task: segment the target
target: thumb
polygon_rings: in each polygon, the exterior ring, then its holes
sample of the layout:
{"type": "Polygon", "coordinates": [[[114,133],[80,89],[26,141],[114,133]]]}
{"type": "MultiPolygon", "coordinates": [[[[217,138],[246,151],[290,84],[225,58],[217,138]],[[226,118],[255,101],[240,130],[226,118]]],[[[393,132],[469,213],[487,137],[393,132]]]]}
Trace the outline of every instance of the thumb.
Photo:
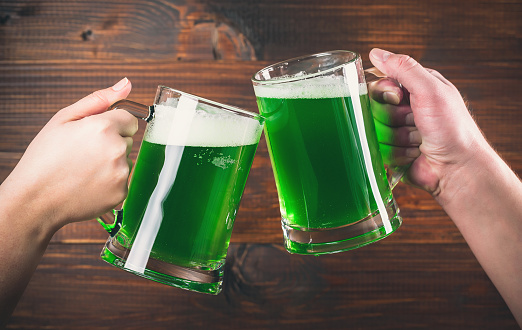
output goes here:
{"type": "Polygon", "coordinates": [[[370,60],[374,66],[380,70],[389,77],[395,79],[407,89],[411,95],[421,95],[433,93],[434,88],[441,83],[414,59],[407,55],[401,55],[392,53],[378,48],[375,48],[370,51],[370,60]]]}
{"type": "Polygon", "coordinates": [[[85,97],[73,104],[61,110],[61,119],[65,121],[72,121],[81,119],[93,115],[101,113],[107,110],[109,106],[119,100],[126,98],[131,91],[132,85],[127,78],[124,78],[113,86],[108,88],[96,91],[85,97]]]}

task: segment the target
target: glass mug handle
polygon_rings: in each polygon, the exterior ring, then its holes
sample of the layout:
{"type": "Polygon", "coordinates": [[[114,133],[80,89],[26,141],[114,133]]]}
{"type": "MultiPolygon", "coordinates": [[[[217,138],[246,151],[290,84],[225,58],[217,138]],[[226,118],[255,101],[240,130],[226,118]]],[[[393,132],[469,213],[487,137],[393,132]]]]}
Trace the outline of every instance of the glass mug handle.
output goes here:
{"type": "MultiPolygon", "coordinates": [[[[116,102],[109,107],[107,111],[118,109],[122,109],[125,110],[136,117],[145,121],[148,122],[153,118],[154,114],[154,105],[148,106],[133,101],[127,100],[121,100],[116,102]]],[[[113,210],[111,213],[110,211],[98,217],[97,220],[110,235],[112,237],[118,232],[121,226],[122,218],[123,215],[120,208],[120,210],[113,210]]]]}
{"type": "MultiPolygon", "coordinates": [[[[389,176],[388,180],[391,188],[392,189],[398,184],[404,175],[411,165],[411,163],[406,165],[400,166],[388,167],[389,171],[389,176]]],[[[374,82],[382,78],[387,78],[387,76],[378,69],[374,67],[364,70],[365,79],[367,84],[374,82]]],[[[403,87],[398,81],[394,80],[396,79],[388,78],[393,80],[399,87],[403,87]]]]}

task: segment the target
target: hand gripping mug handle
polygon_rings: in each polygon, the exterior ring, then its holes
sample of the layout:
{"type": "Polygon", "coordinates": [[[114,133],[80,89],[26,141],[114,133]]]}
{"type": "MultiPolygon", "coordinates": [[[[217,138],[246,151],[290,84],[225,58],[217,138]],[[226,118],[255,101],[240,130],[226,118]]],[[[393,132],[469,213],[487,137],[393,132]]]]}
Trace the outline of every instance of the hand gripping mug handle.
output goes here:
{"type": "MultiPolygon", "coordinates": [[[[390,173],[388,178],[391,189],[393,189],[400,181],[404,175],[411,165],[411,163],[406,165],[400,166],[388,167],[390,173]]],[[[368,84],[382,78],[388,78],[386,75],[376,68],[373,67],[368,69],[364,70],[365,78],[367,84],[368,84]]],[[[402,85],[397,81],[395,79],[389,78],[393,80],[398,86],[402,88],[402,85]]]]}
{"type": "MultiPolygon", "coordinates": [[[[148,122],[153,118],[155,109],[154,105],[148,106],[132,101],[128,100],[121,100],[116,102],[109,107],[107,111],[118,109],[122,109],[127,111],[131,114],[140,119],[144,120],[148,122]]],[[[106,213],[98,217],[98,221],[103,227],[110,235],[112,237],[118,232],[121,227],[121,223],[123,219],[123,213],[121,209],[119,210],[113,210],[106,213]]]]}

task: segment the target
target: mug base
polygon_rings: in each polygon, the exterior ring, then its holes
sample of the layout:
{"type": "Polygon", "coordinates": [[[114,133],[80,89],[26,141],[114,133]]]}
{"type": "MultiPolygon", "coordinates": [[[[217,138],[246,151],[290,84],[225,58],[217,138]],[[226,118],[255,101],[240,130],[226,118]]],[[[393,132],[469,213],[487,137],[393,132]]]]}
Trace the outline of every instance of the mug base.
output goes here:
{"type": "Polygon", "coordinates": [[[125,267],[126,261],[126,256],[129,254],[130,250],[124,247],[113,237],[109,237],[101,253],[101,259],[114,266],[144,278],[160,283],[187,290],[214,295],[219,294],[222,289],[224,265],[222,265],[219,269],[210,271],[188,268],[175,265],[155,259],[149,258],[146,266],[142,273],[125,267]]]}
{"type": "Polygon", "coordinates": [[[354,249],[373,243],[388,236],[396,230],[402,223],[402,218],[400,215],[400,211],[394,199],[392,199],[386,206],[389,222],[386,227],[383,222],[381,215],[378,211],[359,221],[345,226],[333,228],[295,228],[288,225],[286,219],[282,218],[282,226],[284,234],[284,239],[285,247],[287,251],[294,254],[311,255],[317,255],[337,253],[354,249]]]}

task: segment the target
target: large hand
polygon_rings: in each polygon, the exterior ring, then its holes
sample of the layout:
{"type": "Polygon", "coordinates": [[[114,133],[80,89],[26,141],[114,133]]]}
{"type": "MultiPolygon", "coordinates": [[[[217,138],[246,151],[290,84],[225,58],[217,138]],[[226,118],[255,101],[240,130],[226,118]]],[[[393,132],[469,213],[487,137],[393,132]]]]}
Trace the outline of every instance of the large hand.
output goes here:
{"type": "Polygon", "coordinates": [[[128,157],[132,144],[132,137],[137,130],[138,124],[136,119],[124,110],[105,111],[111,104],[126,97],[130,92],[132,84],[125,78],[111,88],[97,91],[56,113],[30,144],[19,163],[3,185],[5,189],[9,189],[11,196],[24,196],[31,211],[43,213],[42,221],[55,220],[54,226],[58,228],[69,222],[91,219],[107,211],[122,201],[127,193],[127,182],[131,163],[128,157]]]}
{"type": "Polygon", "coordinates": [[[409,56],[397,55],[375,48],[370,54],[371,62],[389,77],[399,82],[404,88],[400,88],[390,80],[383,80],[370,87],[371,96],[375,99],[375,116],[378,128],[384,130],[380,142],[385,144],[383,150],[389,150],[391,162],[404,163],[414,154],[413,150],[418,147],[420,154],[412,163],[405,179],[415,185],[425,189],[431,193],[458,227],[480,263],[507,303],[518,322],[522,326],[522,282],[517,274],[522,274],[522,182],[487,142],[472,118],[458,90],[438,72],[424,68],[409,56]]]}
{"type": "Polygon", "coordinates": [[[436,71],[422,67],[418,62],[406,55],[398,55],[379,49],[373,49],[370,53],[370,59],[375,66],[389,77],[403,85],[402,89],[389,78],[370,85],[370,94],[373,100],[372,108],[377,121],[377,127],[380,132],[379,136],[386,162],[400,165],[413,161],[404,179],[413,185],[420,187],[436,196],[440,191],[440,184],[447,175],[457,172],[474,154],[478,147],[487,143],[471,116],[457,88],[436,71]]]}

